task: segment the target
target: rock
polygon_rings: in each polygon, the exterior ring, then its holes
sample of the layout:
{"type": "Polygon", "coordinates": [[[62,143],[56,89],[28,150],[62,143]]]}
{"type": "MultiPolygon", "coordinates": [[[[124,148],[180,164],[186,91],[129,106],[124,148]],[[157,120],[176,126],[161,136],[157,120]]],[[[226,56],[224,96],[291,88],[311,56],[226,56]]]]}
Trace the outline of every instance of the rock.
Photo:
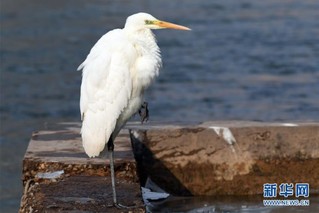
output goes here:
{"type": "Polygon", "coordinates": [[[230,121],[228,122],[210,122],[194,124],[171,125],[151,124],[144,126],[131,124],[128,128],[130,128],[130,135],[137,163],[137,167],[142,186],[148,177],[160,187],[171,194],[180,196],[185,195],[250,195],[263,193],[263,184],[268,183],[304,182],[309,183],[311,192],[318,192],[319,188],[319,123],[271,123],[230,121]]]}
{"type": "MultiPolygon", "coordinates": [[[[38,131],[33,134],[23,161],[23,180],[25,189],[21,201],[20,212],[62,212],[68,212],[71,210],[75,212],[123,212],[112,206],[113,201],[108,158],[88,158],[84,152],[81,141],[79,123],[63,123],[47,129],[49,130],[38,131]]],[[[144,208],[140,191],[140,186],[137,179],[135,162],[128,133],[124,131],[115,139],[115,172],[117,176],[117,189],[118,199],[122,204],[129,205],[136,204],[131,212],[144,212],[144,208]]]]}

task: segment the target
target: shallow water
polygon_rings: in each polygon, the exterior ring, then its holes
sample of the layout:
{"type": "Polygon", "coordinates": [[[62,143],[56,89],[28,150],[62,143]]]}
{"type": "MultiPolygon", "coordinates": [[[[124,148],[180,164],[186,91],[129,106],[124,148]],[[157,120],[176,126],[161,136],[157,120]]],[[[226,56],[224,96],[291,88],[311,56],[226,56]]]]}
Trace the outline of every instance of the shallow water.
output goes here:
{"type": "Polygon", "coordinates": [[[231,120],[231,119],[272,121],[293,120],[319,120],[319,3],[315,0],[286,0],[278,1],[274,0],[262,1],[245,0],[216,2],[200,0],[171,1],[167,0],[152,2],[144,0],[136,1],[97,0],[89,1],[79,0],[63,1],[31,0],[27,2],[19,0],[2,0],[1,5],[1,81],[0,85],[1,139],[1,182],[0,205],[3,212],[16,212],[18,207],[21,194],[21,162],[32,131],[43,128],[49,123],[61,121],[79,121],[79,112],[78,105],[81,74],[75,71],[78,65],[83,61],[91,47],[101,35],[113,28],[122,27],[127,16],[135,12],[146,11],[159,18],[192,27],[192,32],[162,30],[156,32],[164,63],[160,76],[148,92],[146,98],[149,102],[151,113],[150,119],[158,121],[231,120]]]}

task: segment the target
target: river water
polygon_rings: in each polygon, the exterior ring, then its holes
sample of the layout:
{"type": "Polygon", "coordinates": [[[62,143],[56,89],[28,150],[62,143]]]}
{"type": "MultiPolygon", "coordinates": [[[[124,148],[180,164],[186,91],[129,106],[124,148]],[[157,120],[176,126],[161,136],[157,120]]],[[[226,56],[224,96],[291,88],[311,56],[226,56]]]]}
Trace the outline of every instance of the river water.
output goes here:
{"type": "Polygon", "coordinates": [[[127,16],[140,11],[149,12],[158,18],[188,26],[193,30],[189,32],[162,30],[156,32],[164,63],[160,76],[148,92],[146,97],[151,111],[150,119],[155,121],[238,120],[285,121],[290,120],[319,121],[319,4],[317,0],[275,0],[259,1],[249,0],[225,1],[186,0],[182,1],[112,0],[105,1],[99,0],[86,1],[82,0],[57,1],[39,0],[1,0],[1,100],[1,135],[0,139],[1,151],[1,182],[0,205],[3,212],[17,212],[22,188],[20,179],[22,160],[32,131],[43,128],[48,123],[80,120],[78,105],[81,73],[75,71],[99,37],[111,29],[123,26],[127,16]]]}

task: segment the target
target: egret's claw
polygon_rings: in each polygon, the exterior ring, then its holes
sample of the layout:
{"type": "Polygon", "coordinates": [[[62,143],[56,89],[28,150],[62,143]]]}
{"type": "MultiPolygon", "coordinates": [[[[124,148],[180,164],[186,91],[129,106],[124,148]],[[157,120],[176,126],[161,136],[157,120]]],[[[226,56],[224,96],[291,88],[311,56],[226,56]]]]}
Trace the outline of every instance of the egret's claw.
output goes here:
{"type": "Polygon", "coordinates": [[[144,102],[141,106],[141,108],[139,110],[139,114],[141,118],[141,122],[143,125],[143,123],[148,121],[149,117],[148,103],[146,102],[144,102]]]}

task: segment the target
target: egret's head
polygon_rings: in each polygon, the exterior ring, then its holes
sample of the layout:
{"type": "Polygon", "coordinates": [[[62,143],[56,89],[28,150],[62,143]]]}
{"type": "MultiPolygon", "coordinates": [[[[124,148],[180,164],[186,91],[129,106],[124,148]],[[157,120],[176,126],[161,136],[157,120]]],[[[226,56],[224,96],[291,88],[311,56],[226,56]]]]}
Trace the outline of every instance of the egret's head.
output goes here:
{"type": "Polygon", "coordinates": [[[146,13],[138,13],[128,17],[126,21],[125,28],[132,28],[137,30],[142,29],[163,29],[168,28],[180,30],[190,30],[190,29],[184,26],[179,25],[163,21],[157,19],[151,15],[146,13]]]}

